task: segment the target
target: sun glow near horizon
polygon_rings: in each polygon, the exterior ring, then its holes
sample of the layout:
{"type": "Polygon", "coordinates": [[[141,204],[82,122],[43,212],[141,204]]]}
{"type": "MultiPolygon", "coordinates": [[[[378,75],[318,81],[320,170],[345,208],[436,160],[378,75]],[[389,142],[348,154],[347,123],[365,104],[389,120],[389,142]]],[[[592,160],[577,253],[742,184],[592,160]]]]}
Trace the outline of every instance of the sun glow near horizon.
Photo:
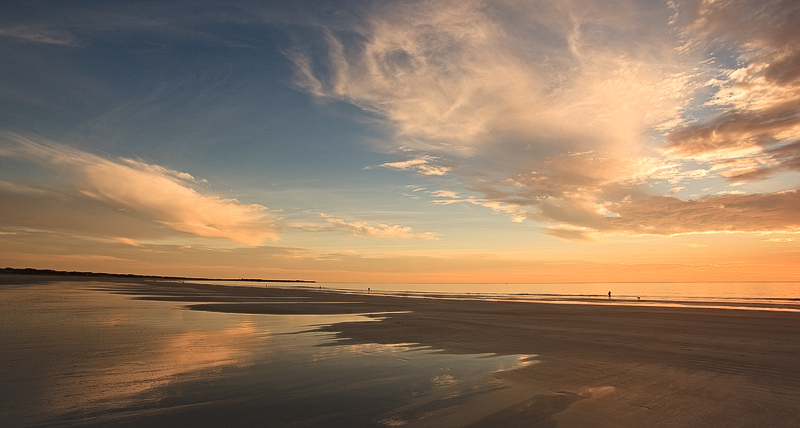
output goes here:
{"type": "Polygon", "coordinates": [[[17,6],[17,13],[0,18],[0,45],[5,59],[0,126],[0,258],[8,266],[186,276],[289,278],[352,282],[429,282],[800,281],[800,122],[797,108],[800,92],[798,6],[787,1],[633,2],[615,9],[596,2],[476,2],[293,2],[292,6],[231,2],[212,10],[171,2],[128,8],[112,4],[82,8],[17,6]]]}

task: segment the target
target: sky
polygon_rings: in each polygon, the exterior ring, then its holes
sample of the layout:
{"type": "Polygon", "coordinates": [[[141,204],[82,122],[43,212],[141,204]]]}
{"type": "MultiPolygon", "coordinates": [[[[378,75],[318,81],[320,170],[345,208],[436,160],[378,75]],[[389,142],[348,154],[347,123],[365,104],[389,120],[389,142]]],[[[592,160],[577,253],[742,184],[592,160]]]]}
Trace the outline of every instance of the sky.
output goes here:
{"type": "Polygon", "coordinates": [[[425,282],[800,281],[800,3],[794,0],[656,0],[223,1],[4,1],[0,7],[0,266],[142,274],[358,282],[425,282]]]}

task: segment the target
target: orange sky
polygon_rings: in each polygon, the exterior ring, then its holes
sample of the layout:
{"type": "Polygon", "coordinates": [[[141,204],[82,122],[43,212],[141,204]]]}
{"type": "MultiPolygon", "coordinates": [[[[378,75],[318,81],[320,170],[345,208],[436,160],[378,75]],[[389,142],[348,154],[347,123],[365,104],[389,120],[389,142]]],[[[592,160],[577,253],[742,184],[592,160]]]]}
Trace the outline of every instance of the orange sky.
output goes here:
{"type": "Polygon", "coordinates": [[[0,266],[187,276],[288,278],[324,281],[427,282],[731,281],[800,281],[800,90],[798,10],[791,2],[630,1],[621,9],[596,1],[444,1],[395,2],[252,4],[234,1],[213,7],[194,5],[180,14],[167,4],[79,6],[18,4],[15,13],[0,18],[0,46],[6,66],[0,72],[0,266]]]}

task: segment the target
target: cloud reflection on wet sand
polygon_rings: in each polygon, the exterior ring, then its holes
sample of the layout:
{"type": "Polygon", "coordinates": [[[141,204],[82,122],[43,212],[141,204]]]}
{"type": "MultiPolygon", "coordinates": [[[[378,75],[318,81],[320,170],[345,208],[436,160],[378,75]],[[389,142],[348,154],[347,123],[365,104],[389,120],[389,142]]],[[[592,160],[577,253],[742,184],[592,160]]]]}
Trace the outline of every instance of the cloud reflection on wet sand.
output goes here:
{"type": "Polygon", "coordinates": [[[230,317],[202,316],[186,311],[175,311],[175,304],[153,303],[145,307],[124,297],[87,292],[65,284],[57,286],[21,288],[3,293],[3,331],[5,350],[4,379],[10,379],[28,393],[11,399],[12,413],[52,415],[102,408],[112,408],[136,399],[137,394],[158,388],[182,376],[212,375],[225,366],[242,367],[250,364],[258,348],[268,347],[270,332],[243,316],[230,317]]]}
{"type": "Polygon", "coordinates": [[[477,397],[505,388],[498,378],[486,375],[525,366],[532,361],[525,356],[440,355],[437,350],[408,344],[337,345],[333,334],[313,330],[316,326],[345,321],[372,321],[360,315],[256,315],[213,313],[184,310],[181,303],[133,300],[78,283],[53,284],[2,289],[0,338],[6,347],[0,359],[0,378],[4,384],[0,408],[10,426],[43,424],[76,425],[140,423],[162,425],[192,421],[204,426],[231,412],[245,418],[244,425],[268,417],[270,423],[301,422],[305,423],[358,421],[367,425],[400,418],[405,422],[421,419],[437,420],[465,408],[477,397]]]}

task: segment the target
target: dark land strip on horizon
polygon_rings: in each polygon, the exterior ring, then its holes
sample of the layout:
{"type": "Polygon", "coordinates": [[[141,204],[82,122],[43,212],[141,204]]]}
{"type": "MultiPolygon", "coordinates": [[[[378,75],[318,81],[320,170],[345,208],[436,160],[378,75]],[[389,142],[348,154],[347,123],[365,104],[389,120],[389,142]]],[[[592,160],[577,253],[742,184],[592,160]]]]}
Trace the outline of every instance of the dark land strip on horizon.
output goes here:
{"type": "Polygon", "coordinates": [[[142,279],[163,280],[167,281],[176,280],[217,281],[235,281],[254,282],[277,283],[316,283],[316,280],[282,279],[239,278],[216,278],[194,277],[169,276],[109,273],[84,271],[63,271],[48,269],[22,268],[15,268],[8,267],[0,269],[0,274],[11,275],[52,276],[83,277],[89,278],[116,279],[142,279]]]}

